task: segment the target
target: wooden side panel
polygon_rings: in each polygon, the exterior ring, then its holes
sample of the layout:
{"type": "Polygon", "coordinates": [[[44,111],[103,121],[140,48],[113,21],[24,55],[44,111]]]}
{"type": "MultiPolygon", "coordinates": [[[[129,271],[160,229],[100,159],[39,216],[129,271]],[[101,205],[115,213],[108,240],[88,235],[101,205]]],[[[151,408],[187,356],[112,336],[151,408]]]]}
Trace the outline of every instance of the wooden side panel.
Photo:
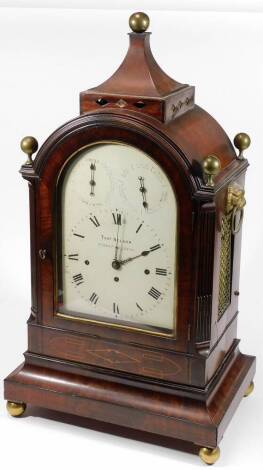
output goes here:
{"type": "Polygon", "coordinates": [[[30,245],[31,267],[31,312],[33,316],[38,320],[38,308],[37,287],[37,262],[36,239],[37,234],[36,231],[36,215],[35,192],[35,186],[37,183],[36,179],[35,181],[29,182],[28,187],[29,185],[29,192],[30,214],[30,245]]]}
{"type": "Polygon", "coordinates": [[[232,275],[230,288],[231,292],[230,299],[230,303],[228,307],[219,318],[218,312],[219,286],[220,264],[220,260],[222,228],[222,219],[226,209],[226,200],[228,187],[234,184],[239,184],[243,189],[244,185],[244,175],[241,175],[233,180],[217,195],[218,217],[218,221],[216,233],[215,254],[214,286],[213,321],[217,324],[217,328],[214,331],[214,336],[211,341],[214,345],[226,330],[238,312],[239,281],[240,271],[241,240],[242,236],[242,229],[232,237],[232,246],[231,275],[232,275]]]}

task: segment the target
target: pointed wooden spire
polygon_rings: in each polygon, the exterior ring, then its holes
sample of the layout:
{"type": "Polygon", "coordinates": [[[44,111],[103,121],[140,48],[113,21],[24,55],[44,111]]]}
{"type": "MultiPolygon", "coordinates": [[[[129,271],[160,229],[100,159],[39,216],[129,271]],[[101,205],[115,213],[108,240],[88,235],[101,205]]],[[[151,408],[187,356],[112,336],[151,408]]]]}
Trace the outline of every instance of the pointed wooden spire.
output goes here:
{"type": "Polygon", "coordinates": [[[145,31],[147,22],[143,13],[137,13],[130,16],[130,24],[134,32],[129,33],[130,43],[128,51],[121,65],[113,75],[99,86],[81,93],[81,112],[87,112],[101,107],[110,108],[115,107],[132,109],[152,115],[163,121],[171,120],[192,107],[194,103],[194,91],[193,87],[175,81],[164,72],[157,63],[153,56],[150,46],[150,33],[145,31]],[[141,31],[139,28],[142,23],[144,26],[141,31]],[[141,15],[137,19],[134,15],[141,15]],[[134,26],[131,20],[134,17],[134,26]]]}
{"type": "Polygon", "coordinates": [[[113,94],[128,95],[138,97],[160,98],[172,93],[186,86],[170,78],[159,66],[155,60],[151,51],[150,44],[150,33],[146,32],[141,34],[135,33],[129,33],[130,41],[130,45],[127,54],[122,63],[115,73],[107,80],[97,87],[92,89],[92,92],[113,94]]]}

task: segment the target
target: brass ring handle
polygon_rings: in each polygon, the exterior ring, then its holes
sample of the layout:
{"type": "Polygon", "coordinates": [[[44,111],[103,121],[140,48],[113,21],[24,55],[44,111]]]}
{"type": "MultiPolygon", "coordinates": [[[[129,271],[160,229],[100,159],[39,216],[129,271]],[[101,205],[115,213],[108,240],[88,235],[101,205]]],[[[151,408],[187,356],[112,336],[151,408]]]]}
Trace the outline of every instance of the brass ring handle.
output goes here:
{"type": "Polygon", "coordinates": [[[232,214],[232,233],[233,235],[237,234],[240,230],[242,225],[244,214],[244,209],[242,208],[234,207],[232,214]],[[237,224],[237,219],[239,213],[239,220],[237,224]]]}

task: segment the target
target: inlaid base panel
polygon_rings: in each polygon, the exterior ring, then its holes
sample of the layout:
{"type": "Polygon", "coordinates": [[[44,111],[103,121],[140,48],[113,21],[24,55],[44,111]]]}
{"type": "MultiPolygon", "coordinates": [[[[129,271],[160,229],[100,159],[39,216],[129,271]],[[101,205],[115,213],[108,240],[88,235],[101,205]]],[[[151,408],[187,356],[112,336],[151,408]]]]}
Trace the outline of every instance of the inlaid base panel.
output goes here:
{"type": "Polygon", "coordinates": [[[212,390],[207,394],[207,400],[187,398],[175,394],[154,391],[112,382],[90,377],[24,363],[5,379],[5,399],[12,402],[23,402],[28,404],[99,421],[101,430],[107,431],[110,425],[115,425],[127,428],[123,435],[127,437],[129,427],[133,438],[135,430],[148,434],[155,435],[158,444],[158,436],[164,443],[166,438],[171,443],[171,438],[177,448],[176,440],[182,440],[194,444],[193,449],[197,446],[214,448],[218,445],[229,422],[253,378],[255,371],[255,358],[238,353],[235,360],[217,385],[215,394],[212,390]]]}

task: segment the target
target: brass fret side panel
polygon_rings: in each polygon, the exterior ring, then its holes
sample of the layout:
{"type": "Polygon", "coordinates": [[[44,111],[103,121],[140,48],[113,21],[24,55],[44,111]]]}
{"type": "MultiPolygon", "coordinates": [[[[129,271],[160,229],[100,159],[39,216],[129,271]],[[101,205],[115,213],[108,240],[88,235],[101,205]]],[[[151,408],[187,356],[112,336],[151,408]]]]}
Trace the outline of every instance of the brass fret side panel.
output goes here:
{"type": "Polygon", "coordinates": [[[220,262],[219,285],[219,294],[218,315],[218,319],[222,316],[230,304],[231,302],[231,290],[232,268],[232,220],[231,215],[233,214],[223,215],[221,227],[221,243],[220,262]]]}

